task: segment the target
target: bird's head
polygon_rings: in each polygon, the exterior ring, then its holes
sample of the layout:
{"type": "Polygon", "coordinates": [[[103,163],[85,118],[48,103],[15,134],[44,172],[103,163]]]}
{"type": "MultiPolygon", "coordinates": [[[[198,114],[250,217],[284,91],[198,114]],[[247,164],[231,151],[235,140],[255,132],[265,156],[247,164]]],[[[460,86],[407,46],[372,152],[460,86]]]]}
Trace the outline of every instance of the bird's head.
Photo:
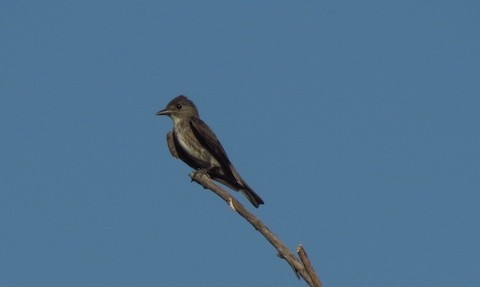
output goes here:
{"type": "Polygon", "coordinates": [[[180,95],[171,100],[164,109],[156,113],[156,115],[167,115],[175,121],[180,119],[187,118],[192,116],[199,117],[199,115],[195,104],[186,97],[184,95],[180,95]]]}

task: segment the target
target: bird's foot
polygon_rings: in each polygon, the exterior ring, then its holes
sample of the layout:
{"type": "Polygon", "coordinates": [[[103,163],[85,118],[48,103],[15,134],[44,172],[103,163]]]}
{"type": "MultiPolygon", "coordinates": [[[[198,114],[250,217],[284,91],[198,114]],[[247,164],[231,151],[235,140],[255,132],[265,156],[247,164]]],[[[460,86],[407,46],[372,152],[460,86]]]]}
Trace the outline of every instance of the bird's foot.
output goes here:
{"type": "MultiPolygon", "coordinates": [[[[198,169],[194,171],[190,174],[191,180],[191,182],[193,182],[195,177],[202,176],[206,176],[210,178],[210,175],[208,173],[208,169],[198,169]]],[[[205,186],[204,188],[206,188],[205,186]]]]}
{"type": "Polygon", "coordinates": [[[208,174],[210,170],[211,169],[203,168],[199,168],[201,169],[197,169],[194,173],[198,173],[206,175],[208,175],[208,174]]]}

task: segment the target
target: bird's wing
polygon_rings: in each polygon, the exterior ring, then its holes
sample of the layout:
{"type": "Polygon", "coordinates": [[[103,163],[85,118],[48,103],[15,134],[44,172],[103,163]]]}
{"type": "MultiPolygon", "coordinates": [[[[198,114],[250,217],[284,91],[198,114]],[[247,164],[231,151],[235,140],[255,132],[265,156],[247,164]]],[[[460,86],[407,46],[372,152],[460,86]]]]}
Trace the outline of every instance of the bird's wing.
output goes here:
{"type": "Polygon", "coordinates": [[[176,148],[175,145],[173,134],[173,132],[171,131],[167,133],[167,143],[169,150],[173,157],[178,158],[179,158],[179,156],[176,148]]]}
{"type": "Polygon", "coordinates": [[[192,129],[195,135],[199,141],[210,153],[212,155],[216,158],[223,167],[230,169],[231,167],[231,163],[224,150],[220,142],[217,138],[213,131],[200,119],[196,117],[191,117],[190,124],[192,129]]]}
{"type": "Polygon", "coordinates": [[[222,176],[215,179],[235,190],[241,190],[253,205],[257,208],[260,204],[264,204],[263,200],[254,192],[242,178],[228,158],[224,149],[214,133],[200,118],[192,117],[190,121],[191,128],[198,140],[219,162],[223,167],[222,171],[229,173],[224,176],[234,176],[230,180],[222,176]],[[232,181],[236,181],[236,184],[232,181]]]}

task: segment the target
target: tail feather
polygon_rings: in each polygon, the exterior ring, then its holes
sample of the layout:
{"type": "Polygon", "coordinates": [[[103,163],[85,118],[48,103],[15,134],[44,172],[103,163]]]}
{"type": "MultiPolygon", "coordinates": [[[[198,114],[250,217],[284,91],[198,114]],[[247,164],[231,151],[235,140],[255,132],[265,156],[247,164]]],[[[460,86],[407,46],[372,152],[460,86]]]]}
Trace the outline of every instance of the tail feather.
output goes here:
{"type": "Polygon", "coordinates": [[[256,208],[258,208],[260,204],[264,204],[263,200],[254,192],[240,175],[233,165],[230,165],[230,170],[237,183],[239,187],[238,188],[247,198],[256,208]]]}
{"type": "Polygon", "coordinates": [[[240,190],[255,207],[258,208],[260,204],[264,204],[263,200],[247,185],[246,188],[240,190]]]}
{"type": "Polygon", "coordinates": [[[231,164],[228,168],[215,169],[209,170],[209,175],[215,180],[227,186],[236,191],[241,191],[252,204],[257,208],[265,202],[253,191],[243,179],[231,164]]]}

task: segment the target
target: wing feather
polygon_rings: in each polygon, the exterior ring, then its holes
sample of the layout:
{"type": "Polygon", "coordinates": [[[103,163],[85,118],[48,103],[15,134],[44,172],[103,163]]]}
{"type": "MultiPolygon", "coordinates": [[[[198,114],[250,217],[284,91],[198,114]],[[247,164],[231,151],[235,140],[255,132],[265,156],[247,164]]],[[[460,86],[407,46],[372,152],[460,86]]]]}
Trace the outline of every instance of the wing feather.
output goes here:
{"type": "Polygon", "coordinates": [[[192,129],[195,135],[199,141],[202,145],[204,147],[208,150],[211,155],[215,157],[222,167],[227,168],[229,171],[231,168],[231,163],[223,147],[218,139],[212,130],[200,119],[196,117],[191,117],[190,124],[192,129]]]}

